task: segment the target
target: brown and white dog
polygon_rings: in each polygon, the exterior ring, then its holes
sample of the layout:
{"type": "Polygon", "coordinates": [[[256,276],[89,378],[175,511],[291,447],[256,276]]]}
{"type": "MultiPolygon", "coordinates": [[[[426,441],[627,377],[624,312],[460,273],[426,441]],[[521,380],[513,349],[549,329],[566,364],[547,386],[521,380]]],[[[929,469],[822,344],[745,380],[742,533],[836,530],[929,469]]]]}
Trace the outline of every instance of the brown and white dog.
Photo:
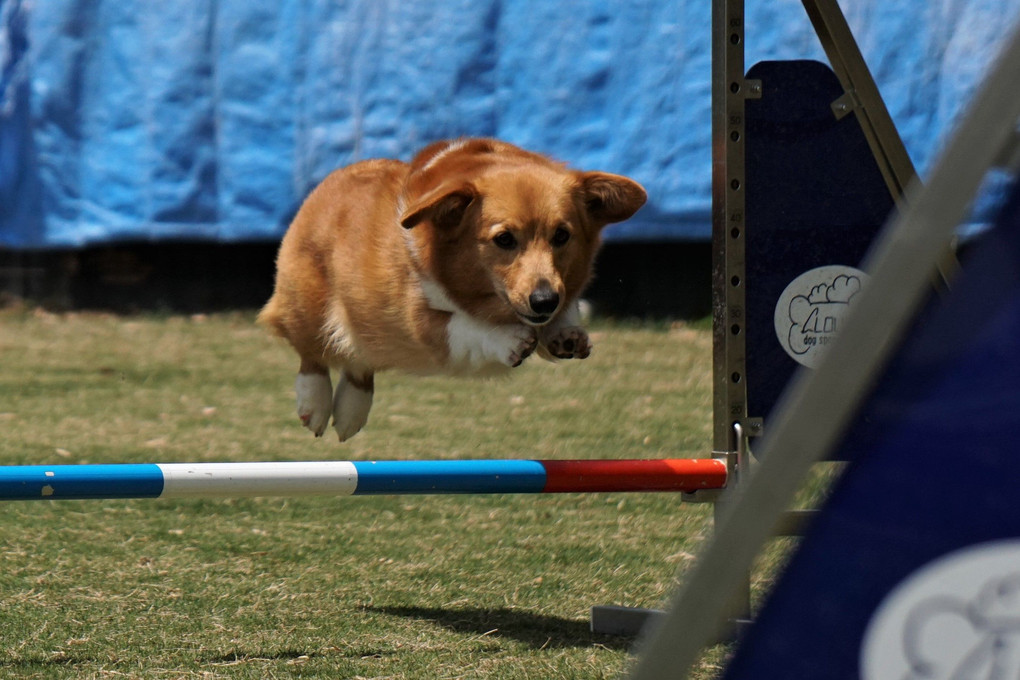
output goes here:
{"type": "Polygon", "coordinates": [[[332,416],[341,442],[363,429],[371,407],[375,372],[391,368],[419,374],[494,375],[517,366],[537,348],[548,358],[586,358],[592,347],[579,319],[576,300],[588,281],[603,226],[630,218],[647,200],[643,187],[628,178],[607,173],[574,171],[543,156],[492,139],[461,139],[430,144],[409,164],[392,160],[366,160],[331,173],[307,198],[280,244],[275,290],[258,319],[288,341],[301,357],[296,386],[298,414],[306,427],[320,437],[332,416]],[[330,378],[330,368],[341,372],[334,394],[330,378]]]}

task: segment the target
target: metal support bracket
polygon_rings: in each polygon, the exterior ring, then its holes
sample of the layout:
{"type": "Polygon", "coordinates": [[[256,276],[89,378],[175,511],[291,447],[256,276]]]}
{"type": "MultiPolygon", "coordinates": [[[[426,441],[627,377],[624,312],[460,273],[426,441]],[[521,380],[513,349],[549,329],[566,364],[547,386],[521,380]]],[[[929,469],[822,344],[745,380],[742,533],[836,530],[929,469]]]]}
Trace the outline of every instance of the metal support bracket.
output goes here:
{"type": "Polygon", "coordinates": [[[831,107],[836,119],[840,120],[858,109],[862,106],[861,102],[855,90],[846,91],[841,97],[832,102],[831,107]]]}
{"type": "MultiPolygon", "coordinates": [[[[695,503],[716,503],[727,489],[699,489],[691,492],[683,492],[681,495],[682,502],[695,503]]],[[[736,479],[739,455],[739,452],[713,452],[712,459],[722,461],[726,464],[728,473],[727,488],[731,487],[736,479]]]]}
{"type": "Polygon", "coordinates": [[[745,100],[750,97],[761,97],[762,81],[745,79],[744,62],[744,0],[719,0],[712,5],[712,92],[713,292],[713,448],[719,456],[736,451],[733,439],[732,424],[746,419],[746,390],[744,376],[746,361],[745,338],[745,257],[744,190],[745,175],[745,100]]]}
{"type": "Polygon", "coordinates": [[[659,619],[665,615],[664,610],[612,605],[600,605],[591,607],[590,614],[590,631],[597,634],[621,636],[637,636],[649,622],[659,619]]]}
{"type": "Polygon", "coordinates": [[[701,489],[690,492],[683,492],[681,495],[681,501],[691,503],[716,503],[724,491],[720,489],[701,489]]]}

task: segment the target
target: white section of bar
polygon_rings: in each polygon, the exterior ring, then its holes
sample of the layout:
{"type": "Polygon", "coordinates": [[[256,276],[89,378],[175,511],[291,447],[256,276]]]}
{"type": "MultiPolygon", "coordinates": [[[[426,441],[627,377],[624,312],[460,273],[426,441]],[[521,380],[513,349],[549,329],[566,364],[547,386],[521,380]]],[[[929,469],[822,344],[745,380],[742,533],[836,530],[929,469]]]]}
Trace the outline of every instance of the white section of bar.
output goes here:
{"type": "Polygon", "coordinates": [[[354,463],[345,461],[316,461],[312,462],[289,462],[158,464],[164,476],[163,498],[207,497],[211,498],[322,495],[352,495],[356,489],[358,476],[354,463]]]}

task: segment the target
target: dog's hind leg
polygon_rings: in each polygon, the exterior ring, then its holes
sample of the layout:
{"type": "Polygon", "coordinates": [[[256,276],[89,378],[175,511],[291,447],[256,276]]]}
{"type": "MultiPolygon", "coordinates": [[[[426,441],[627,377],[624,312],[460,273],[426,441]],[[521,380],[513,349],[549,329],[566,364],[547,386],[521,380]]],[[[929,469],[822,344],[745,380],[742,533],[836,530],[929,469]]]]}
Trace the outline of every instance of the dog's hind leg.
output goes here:
{"type": "Polygon", "coordinates": [[[359,432],[367,422],[372,403],[374,391],[374,373],[367,369],[357,369],[347,365],[342,371],[333,399],[333,408],[334,428],[341,443],[359,432]]]}
{"type": "Polygon", "coordinates": [[[295,389],[298,415],[304,425],[318,437],[322,435],[328,424],[331,411],[332,387],[329,372],[327,368],[318,363],[302,359],[301,366],[295,382],[295,389]]]}

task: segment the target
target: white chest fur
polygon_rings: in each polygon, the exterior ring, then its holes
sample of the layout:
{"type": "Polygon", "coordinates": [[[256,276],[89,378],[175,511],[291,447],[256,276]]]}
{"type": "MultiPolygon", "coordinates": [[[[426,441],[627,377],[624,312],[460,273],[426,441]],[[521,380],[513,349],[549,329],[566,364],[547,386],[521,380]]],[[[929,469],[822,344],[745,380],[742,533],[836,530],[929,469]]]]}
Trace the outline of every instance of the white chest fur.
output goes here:
{"type": "Polygon", "coordinates": [[[470,375],[489,375],[502,372],[507,368],[516,366],[533,351],[537,343],[537,335],[534,329],[522,323],[495,325],[476,319],[456,305],[441,284],[429,279],[422,279],[421,286],[430,308],[451,313],[447,326],[448,359],[446,368],[452,373],[470,375]]]}

